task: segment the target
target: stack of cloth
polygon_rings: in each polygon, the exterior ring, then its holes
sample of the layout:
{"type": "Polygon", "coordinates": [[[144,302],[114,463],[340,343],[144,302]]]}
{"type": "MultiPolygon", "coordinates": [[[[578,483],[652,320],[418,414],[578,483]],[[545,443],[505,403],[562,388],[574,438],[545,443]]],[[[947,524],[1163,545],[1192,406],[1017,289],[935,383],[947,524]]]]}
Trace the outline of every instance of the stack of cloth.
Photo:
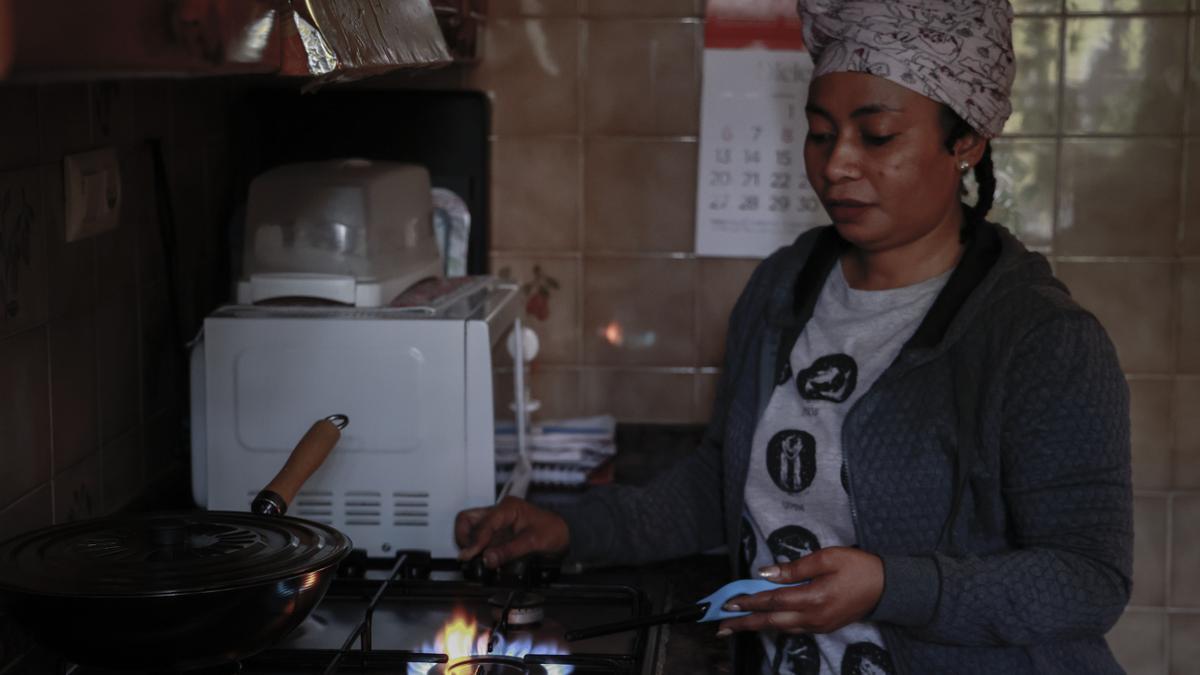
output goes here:
{"type": "MultiPolygon", "coordinates": [[[[550,487],[581,487],[591,482],[597,482],[596,476],[609,466],[616,453],[615,437],[616,421],[611,415],[548,421],[528,427],[526,431],[526,445],[532,467],[531,485],[550,487]]],[[[515,422],[497,423],[495,433],[496,479],[498,485],[507,483],[518,460],[517,432],[515,422]]]]}

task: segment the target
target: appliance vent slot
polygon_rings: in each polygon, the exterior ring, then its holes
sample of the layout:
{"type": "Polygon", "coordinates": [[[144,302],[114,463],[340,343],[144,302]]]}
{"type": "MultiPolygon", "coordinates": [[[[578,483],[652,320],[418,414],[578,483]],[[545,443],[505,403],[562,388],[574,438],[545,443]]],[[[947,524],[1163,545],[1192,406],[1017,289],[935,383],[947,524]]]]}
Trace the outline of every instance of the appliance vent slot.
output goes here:
{"type": "Polygon", "coordinates": [[[426,492],[398,492],[393,492],[393,525],[397,527],[428,527],[430,515],[430,494],[426,492]]]}
{"type": "Polygon", "coordinates": [[[333,492],[326,490],[302,490],[297,496],[290,511],[294,515],[328,525],[333,525],[333,492]]]}
{"type": "Polygon", "coordinates": [[[346,491],[343,499],[345,520],[346,525],[371,526],[377,526],[381,524],[382,518],[382,494],[376,491],[346,491]]]}

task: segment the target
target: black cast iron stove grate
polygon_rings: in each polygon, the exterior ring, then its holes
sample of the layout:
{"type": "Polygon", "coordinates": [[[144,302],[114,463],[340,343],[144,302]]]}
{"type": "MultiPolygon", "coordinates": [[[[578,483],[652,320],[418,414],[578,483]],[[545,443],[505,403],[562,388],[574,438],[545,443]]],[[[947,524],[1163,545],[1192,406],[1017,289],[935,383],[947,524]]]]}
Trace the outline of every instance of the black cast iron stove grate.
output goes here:
{"type": "MultiPolygon", "coordinates": [[[[200,672],[183,673],[152,673],[158,675],[462,675],[641,675],[647,662],[649,632],[645,629],[567,645],[562,636],[568,629],[649,615],[651,606],[643,591],[616,583],[583,584],[576,577],[562,582],[556,574],[535,566],[512,575],[470,577],[457,561],[432,559],[426,551],[399,552],[394,560],[369,559],[357,551],[348,558],[323,599],[307,620],[280,644],[238,663],[200,672]],[[476,621],[485,641],[492,630],[513,642],[527,641],[534,649],[516,655],[477,653],[463,663],[426,644],[456,611],[476,621]],[[500,617],[509,617],[512,625],[502,625],[500,617]]],[[[151,675],[143,672],[110,671],[65,664],[57,675],[151,675]]]]}
{"type": "Polygon", "coordinates": [[[437,561],[424,552],[403,552],[384,578],[368,579],[365,569],[381,564],[360,557],[346,565],[352,576],[337,578],[307,626],[302,626],[285,644],[252,657],[244,663],[243,673],[354,675],[520,675],[635,675],[641,672],[647,639],[646,630],[579,644],[585,651],[568,654],[561,636],[565,630],[606,618],[631,618],[649,613],[649,604],[643,593],[629,586],[562,583],[536,569],[521,572],[515,579],[489,578],[482,581],[431,578],[438,570],[458,569],[456,561],[437,561]],[[478,618],[486,636],[491,629],[517,642],[524,638],[537,647],[557,644],[563,651],[535,650],[517,655],[474,654],[464,662],[432,649],[411,649],[415,634],[427,642],[431,625],[444,625],[454,606],[478,618]],[[528,616],[523,597],[541,601],[544,618],[531,625],[508,626],[500,617],[528,616]],[[357,623],[347,632],[344,627],[346,617],[358,616],[357,623]],[[336,648],[329,639],[340,634],[345,640],[336,648]],[[501,610],[496,598],[508,598],[501,610]]]}

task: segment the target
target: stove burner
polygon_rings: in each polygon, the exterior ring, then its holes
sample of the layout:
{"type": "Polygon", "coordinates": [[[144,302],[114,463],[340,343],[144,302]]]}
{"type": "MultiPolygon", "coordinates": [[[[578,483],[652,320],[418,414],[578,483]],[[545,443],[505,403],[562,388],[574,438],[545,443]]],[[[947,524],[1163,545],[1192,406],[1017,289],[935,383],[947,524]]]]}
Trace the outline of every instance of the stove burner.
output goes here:
{"type": "Polygon", "coordinates": [[[499,622],[501,613],[506,606],[509,608],[506,623],[510,627],[534,626],[541,623],[544,618],[544,598],[536,593],[526,592],[517,592],[510,602],[509,594],[502,593],[491,596],[488,601],[492,608],[492,616],[494,621],[499,622]]]}
{"type": "Polygon", "coordinates": [[[516,657],[484,655],[469,657],[451,664],[437,666],[430,671],[430,675],[547,675],[545,667],[535,664],[527,664],[521,659],[516,657]]]}

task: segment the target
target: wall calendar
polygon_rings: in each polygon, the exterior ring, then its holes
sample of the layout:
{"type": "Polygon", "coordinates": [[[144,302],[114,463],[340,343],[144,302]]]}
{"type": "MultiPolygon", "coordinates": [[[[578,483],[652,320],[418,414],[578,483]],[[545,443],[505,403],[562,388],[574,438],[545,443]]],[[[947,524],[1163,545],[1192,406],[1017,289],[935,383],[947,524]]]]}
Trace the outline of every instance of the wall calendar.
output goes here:
{"type": "Polygon", "coordinates": [[[830,222],[807,180],[802,156],[807,127],[804,108],[813,62],[803,47],[800,25],[793,0],[709,0],[705,33],[695,237],[696,254],[703,256],[762,257],[791,242],[805,229],[830,222]]]}

